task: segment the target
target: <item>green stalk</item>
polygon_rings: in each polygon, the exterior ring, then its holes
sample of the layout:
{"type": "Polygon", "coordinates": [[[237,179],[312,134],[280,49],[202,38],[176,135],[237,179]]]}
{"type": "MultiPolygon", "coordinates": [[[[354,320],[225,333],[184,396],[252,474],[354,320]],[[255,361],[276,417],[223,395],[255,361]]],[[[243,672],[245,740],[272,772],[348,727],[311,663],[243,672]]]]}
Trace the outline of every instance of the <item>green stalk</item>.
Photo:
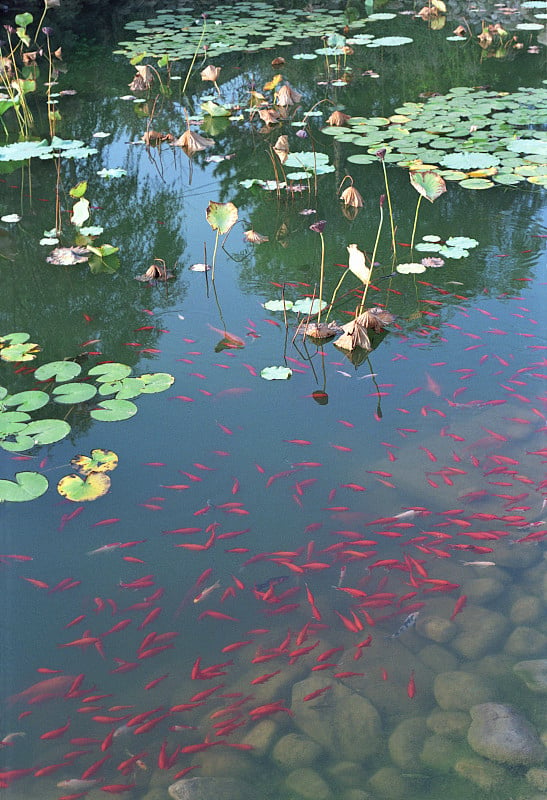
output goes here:
{"type": "Polygon", "coordinates": [[[206,28],[206,19],[207,18],[203,17],[203,25],[201,34],[189,68],[186,77],[185,81],[182,88],[182,94],[184,94],[193,68],[205,34],[206,28]]]}
{"type": "Polygon", "coordinates": [[[420,205],[423,196],[419,193],[415,214],[411,240],[410,246],[411,252],[411,258],[412,258],[414,242],[418,216],[420,205]]]}
{"type": "Polygon", "coordinates": [[[319,298],[319,309],[317,321],[319,325],[321,319],[322,300],[323,292],[324,270],[324,263],[325,249],[323,233],[320,231],[321,247],[321,260],[320,275],[319,298]]]}
{"type": "Polygon", "coordinates": [[[329,309],[325,321],[327,323],[334,304],[335,299],[344,279],[350,270],[346,268],[339,281],[333,293],[329,306],[329,309]]]}
{"type": "Polygon", "coordinates": [[[36,44],[37,40],[37,38],[41,30],[42,24],[45,18],[48,8],[46,0],[44,0],[44,9],[41,16],[37,26],[35,30],[34,44],[36,44]]]}
{"type": "Polygon", "coordinates": [[[384,158],[382,156],[381,160],[384,176],[385,185],[389,211],[391,228],[392,244],[393,257],[396,261],[396,250],[395,231],[392,208],[391,200],[388,181],[384,158]]]}
{"type": "Polygon", "coordinates": [[[214,248],[212,260],[212,274],[211,279],[214,284],[215,268],[216,256],[219,237],[219,229],[217,228],[214,248]]]}
{"type": "Polygon", "coordinates": [[[383,222],[383,199],[381,196],[380,201],[380,219],[373,251],[371,259],[370,273],[364,290],[360,306],[358,312],[359,317],[363,313],[366,297],[370,283],[374,266],[376,254],[383,222]]]}

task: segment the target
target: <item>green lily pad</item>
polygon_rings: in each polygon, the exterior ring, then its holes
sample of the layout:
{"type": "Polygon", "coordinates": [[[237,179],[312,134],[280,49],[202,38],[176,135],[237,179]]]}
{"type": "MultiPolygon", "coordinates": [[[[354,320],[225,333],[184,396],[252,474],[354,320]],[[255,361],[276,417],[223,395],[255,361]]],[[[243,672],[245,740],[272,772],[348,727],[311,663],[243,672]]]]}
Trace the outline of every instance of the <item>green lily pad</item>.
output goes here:
{"type": "Polygon", "coordinates": [[[349,163],[356,164],[369,164],[378,160],[374,155],[370,154],[366,154],[355,154],[348,157],[347,160],[349,163]]]}
{"type": "Polygon", "coordinates": [[[14,406],[21,411],[31,411],[39,409],[48,403],[50,398],[48,394],[39,390],[23,391],[10,396],[3,401],[4,405],[9,407],[14,406]]]}
{"type": "Polygon", "coordinates": [[[451,236],[446,240],[445,245],[448,247],[453,247],[467,249],[473,248],[479,245],[478,240],[469,237],[461,236],[451,236]]]}
{"type": "Polygon", "coordinates": [[[289,154],[284,164],[285,167],[294,167],[311,171],[312,172],[316,171],[321,166],[327,166],[329,159],[328,155],[321,152],[303,151],[297,151],[289,154]]]}
{"type": "Polygon", "coordinates": [[[284,366],[271,366],[262,369],[260,374],[263,379],[271,381],[272,380],[285,380],[291,377],[292,373],[291,369],[284,366]]]}
{"type": "Polygon", "coordinates": [[[426,268],[423,264],[415,262],[411,262],[407,263],[401,263],[396,266],[396,271],[402,274],[419,274],[425,272],[426,268]]]}
{"type": "Polygon", "coordinates": [[[51,418],[51,419],[36,420],[28,424],[24,434],[31,436],[35,445],[45,445],[54,443],[63,439],[70,433],[71,427],[69,423],[64,420],[51,418]]]}
{"type": "Polygon", "coordinates": [[[271,311],[276,311],[291,310],[293,306],[293,301],[287,300],[269,300],[262,304],[265,309],[271,311]]]}
{"type": "Polygon", "coordinates": [[[480,190],[491,188],[495,185],[493,181],[483,178],[469,178],[459,182],[459,184],[462,188],[480,190]]]}
{"type": "Polygon", "coordinates": [[[438,250],[438,254],[448,258],[458,259],[468,257],[469,255],[469,251],[463,248],[453,247],[447,246],[445,245],[438,250]]]}
{"type": "Polygon", "coordinates": [[[137,377],[127,377],[117,381],[107,382],[101,383],[98,388],[98,392],[100,396],[116,395],[116,399],[124,399],[129,400],[142,394],[144,390],[143,383],[141,379],[137,377]]]}
{"type": "Polygon", "coordinates": [[[159,372],[157,373],[150,373],[141,375],[140,380],[144,383],[143,393],[158,393],[167,390],[174,382],[174,377],[168,373],[159,372]]]}
{"type": "Polygon", "coordinates": [[[48,485],[48,481],[46,477],[39,473],[30,471],[16,473],[14,481],[4,479],[0,480],[0,502],[23,502],[33,500],[41,496],[47,491],[48,485]]]}
{"type": "MultiPolygon", "coordinates": [[[[3,411],[0,415],[0,436],[17,432],[10,426],[17,425],[25,425],[31,418],[29,414],[18,411],[3,411]]],[[[17,428],[17,430],[21,430],[21,428],[17,428]]]]}
{"type": "Polygon", "coordinates": [[[231,202],[221,203],[210,201],[206,211],[206,217],[208,222],[214,230],[218,230],[220,234],[224,234],[228,232],[238,220],[238,208],[231,202]]]}
{"type": "Polygon", "coordinates": [[[110,382],[120,380],[130,375],[131,371],[131,367],[125,364],[117,362],[109,362],[107,363],[99,364],[89,370],[88,375],[93,376],[97,382],[110,382]]]}
{"type": "Polygon", "coordinates": [[[87,383],[65,383],[55,387],[52,392],[52,399],[56,402],[63,404],[76,404],[84,402],[94,397],[97,391],[96,387],[87,383]]]}
{"type": "Polygon", "coordinates": [[[440,162],[441,166],[453,169],[471,170],[478,169],[487,169],[494,166],[498,166],[500,162],[499,158],[488,153],[468,152],[454,152],[443,157],[440,162]]]}
{"type": "Polygon", "coordinates": [[[116,453],[112,451],[98,448],[91,451],[91,457],[83,455],[79,455],[73,458],[70,463],[75,468],[83,475],[87,475],[93,472],[107,472],[116,469],[118,462],[118,457],[116,453]]]}
{"type": "Polygon", "coordinates": [[[118,178],[127,175],[127,171],[122,168],[108,168],[110,169],[103,168],[97,172],[98,177],[113,178],[118,178]]]}
{"type": "Polygon", "coordinates": [[[111,483],[109,476],[103,473],[95,472],[91,472],[84,480],[78,475],[74,474],[63,477],[57,484],[57,489],[60,495],[74,502],[85,502],[95,500],[105,495],[109,490],[111,483]]]}
{"type": "Polygon", "coordinates": [[[317,314],[327,306],[327,302],[323,300],[320,305],[319,299],[315,298],[312,303],[312,298],[302,298],[295,302],[290,310],[295,313],[313,316],[317,314]]]}
{"type": "Polygon", "coordinates": [[[34,377],[40,381],[45,381],[53,378],[58,382],[62,382],[71,380],[78,376],[81,371],[81,367],[77,362],[71,361],[56,361],[41,365],[35,370],[34,377]]]}
{"type": "Polygon", "coordinates": [[[393,46],[398,46],[414,42],[413,39],[409,37],[399,36],[387,36],[374,39],[372,42],[366,45],[368,47],[393,46]]]}
{"type": "Polygon", "coordinates": [[[425,171],[411,171],[409,174],[411,184],[419,194],[427,199],[432,203],[446,191],[446,184],[441,175],[433,170],[427,170],[425,171]]]}
{"type": "Polygon", "coordinates": [[[10,344],[19,344],[27,342],[30,338],[30,334],[23,332],[15,332],[0,337],[0,346],[10,344]]]}
{"type": "Polygon", "coordinates": [[[91,417],[100,421],[120,421],[128,419],[134,415],[137,411],[137,406],[129,400],[119,399],[112,399],[110,400],[103,400],[98,407],[90,412],[91,417]]]}
{"type": "Polygon", "coordinates": [[[213,117],[223,117],[230,116],[233,110],[225,106],[220,105],[211,100],[209,100],[201,104],[201,109],[207,114],[213,117]]]}

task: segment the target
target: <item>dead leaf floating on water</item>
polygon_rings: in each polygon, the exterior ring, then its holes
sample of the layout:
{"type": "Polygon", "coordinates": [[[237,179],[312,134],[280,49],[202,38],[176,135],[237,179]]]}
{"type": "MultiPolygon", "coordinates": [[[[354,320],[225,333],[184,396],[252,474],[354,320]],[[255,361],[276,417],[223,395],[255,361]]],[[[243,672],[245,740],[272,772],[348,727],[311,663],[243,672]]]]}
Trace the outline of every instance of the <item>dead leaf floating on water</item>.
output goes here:
{"type": "Polygon", "coordinates": [[[153,264],[149,266],[149,267],[145,273],[134,277],[135,279],[142,282],[150,282],[155,281],[160,282],[164,282],[174,277],[173,273],[167,270],[165,262],[163,259],[155,258],[153,264]]]}
{"type": "Polygon", "coordinates": [[[365,326],[372,329],[377,332],[383,331],[386,326],[391,324],[395,321],[395,317],[388,311],[379,307],[373,307],[365,311],[358,319],[362,319],[365,326]]]}
{"type": "Polygon", "coordinates": [[[365,318],[365,314],[362,314],[341,327],[344,332],[334,344],[343,350],[352,351],[358,348],[369,351],[372,347],[367,332],[365,318]]]}
{"type": "Polygon", "coordinates": [[[169,133],[164,133],[152,130],[150,130],[145,132],[141,138],[147,147],[152,146],[156,146],[160,144],[165,141],[167,142],[171,142],[174,140],[174,136],[169,133]]]}
{"type": "Polygon", "coordinates": [[[329,338],[335,335],[344,329],[334,321],[329,323],[323,322],[312,322],[305,327],[304,336],[311,337],[309,338],[324,339],[329,338]]]}
{"type": "Polygon", "coordinates": [[[282,57],[277,57],[272,60],[271,65],[271,66],[275,68],[279,66],[281,66],[285,64],[285,59],[282,57]]]}
{"type": "Polygon", "coordinates": [[[244,232],[244,239],[248,242],[254,244],[258,244],[263,243],[269,241],[269,237],[264,235],[260,234],[252,229],[251,229],[244,232]]]}
{"type": "Polygon", "coordinates": [[[281,107],[285,107],[296,104],[302,99],[302,95],[287,84],[285,84],[278,89],[275,93],[275,104],[281,107]]]}
{"type": "Polygon", "coordinates": [[[358,248],[356,244],[351,244],[346,247],[349,255],[348,266],[351,272],[365,284],[367,284],[370,278],[371,270],[366,264],[365,254],[358,248]]]}
{"type": "Polygon", "coordinates": [[[152,85],[154,77],[153,73],[149,66],[145,65],[137,65],[136,68],[137,71],[131,83],[128,85],[131,91],[147,91],[152,85]]]}
{"type": "Polygon", "coordinates": [[[269,109],[259,109],[258,114],[261,120],[268,126],[276,124],[279,120],[280,116],[279,112],[273,109],[269,109]]]}
{"type": "Polygon", "coordinates": [[[190,130],[186,130],[179,138],[173,142],[174,145],[182,147],[190,155],[203,150],[214,145],[215,144],[214,140],[201,136],[201,135],[190,130]]]}

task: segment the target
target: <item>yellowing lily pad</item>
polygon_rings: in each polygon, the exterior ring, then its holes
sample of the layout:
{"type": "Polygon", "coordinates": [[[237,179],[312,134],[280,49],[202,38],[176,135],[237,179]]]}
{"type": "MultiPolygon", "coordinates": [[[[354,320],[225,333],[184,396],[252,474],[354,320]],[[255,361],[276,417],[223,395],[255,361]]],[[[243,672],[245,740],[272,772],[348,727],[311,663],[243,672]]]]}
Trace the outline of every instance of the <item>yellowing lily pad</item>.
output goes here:
{"type": "Polygon", "coordinates": [[[106,472],[114,470],[118,464],[118,457],[116,453],[112,451],[98,448],[91,451],[91,457],[83,455],[79,455],[73,458],[70,463],[75,468],[83,475],[87,475],[93,472],[106,472]]]}
{"type": "Polygon", "coordinates": [[[75,474],[69,475],[62,478],[57,485],[57,489],[60,495],[74,502],[82,502],[93,501],[106,494],[110,488],[111,482],[109,476],[103,473],[96,472],[92,472],[84,479],[75,474]]]}
{"type": "Polygon", "coordinates": [[[218,230],[220,234],[225,234],[231,229],[238,219],[238,208],[231,202],[221,203],[210,201],[206,211],[206,217],[213,230],[218,230]]]}

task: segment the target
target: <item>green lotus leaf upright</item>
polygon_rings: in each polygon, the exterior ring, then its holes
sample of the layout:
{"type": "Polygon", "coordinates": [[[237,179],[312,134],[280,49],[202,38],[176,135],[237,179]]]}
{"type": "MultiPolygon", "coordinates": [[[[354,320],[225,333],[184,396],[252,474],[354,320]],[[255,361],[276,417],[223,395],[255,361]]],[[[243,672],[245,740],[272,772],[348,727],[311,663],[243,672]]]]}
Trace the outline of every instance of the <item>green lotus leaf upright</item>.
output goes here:
{"type": "Polygon", "coordinates": [[[420,204],[423,197],[427,199],[432,203],[446,191],[446,185],[444,180],[440,174],[433,170],[426,170],[424,171],[410,171],[409,175],[411,184],[419,195],[417,203],[410,246],[412,252],[414,244],[414,240],[420,204]]]}
{"type": "Polygon", "coordinates": [[[212,272],[211,277],[214,282],[216,254],[218,245],[219,234],[227,234],[238,220],[238,209],[232,202],[220,203],[214,201],[210,201],[206,211],[206,218],[212,229],[216,231],[216,235],[212,263],[212,272]]]}

